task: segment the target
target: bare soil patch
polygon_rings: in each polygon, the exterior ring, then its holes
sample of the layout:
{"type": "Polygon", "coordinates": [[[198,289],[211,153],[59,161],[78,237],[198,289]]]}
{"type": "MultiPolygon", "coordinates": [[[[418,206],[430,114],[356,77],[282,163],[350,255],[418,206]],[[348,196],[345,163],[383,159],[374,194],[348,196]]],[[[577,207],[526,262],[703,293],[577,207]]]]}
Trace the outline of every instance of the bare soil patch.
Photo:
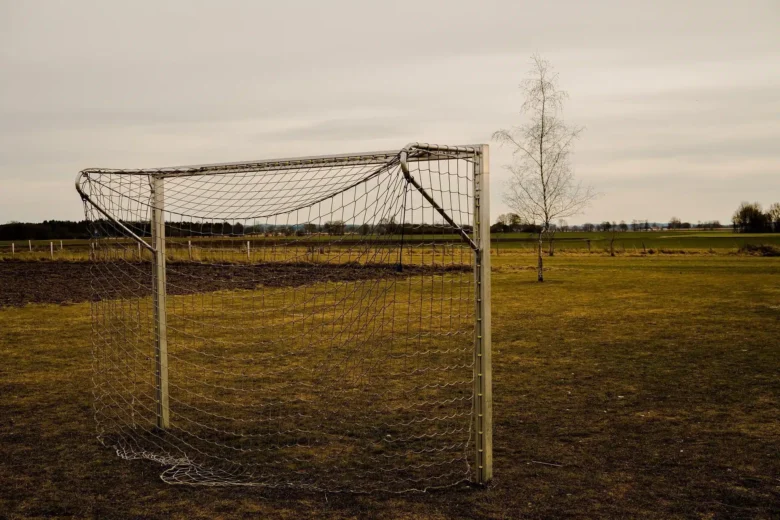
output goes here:
{"type": "MultiPolygon", "coordinates": [[[[50,262],[0,261],[0,307],[24,305],[30,303],[45,303],[64,304],[109,298],[151,296],[151,263],[105,262],[96,263],[78,262],[50,262]]],[[[458,265],[434,266],[404,265],[400,271],[395,264],[338,264],[286,263],[228,264],[169,263],[167,273],[168,294],[178,295],[240,289],[250,290],[261,286],[274,287],[297,287],[318,282],[335,282],[369,280],[378,278],[401,277],[471,270],[471,267],[458,265]]]]}

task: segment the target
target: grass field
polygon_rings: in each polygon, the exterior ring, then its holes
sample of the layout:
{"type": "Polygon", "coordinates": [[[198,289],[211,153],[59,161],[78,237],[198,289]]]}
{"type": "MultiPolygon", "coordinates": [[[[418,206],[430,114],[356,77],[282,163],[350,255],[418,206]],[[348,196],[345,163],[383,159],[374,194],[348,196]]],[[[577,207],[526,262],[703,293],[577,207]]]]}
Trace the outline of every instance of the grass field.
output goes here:
{"type": "Polygon", "coordinates": [[[70,305],[34,305],[0,308],[0,418],[0,517],[196,518],[237,517],[294,518],[778,518],[780,507],[780,259],[726,255],[562,255],[547,259],[546,283],[536,284],[532,255],[505,251],[493,258],[493,319],[495,442],[495,480],[488,489],[456,488],[422,494],[390,495],[342,495],[166,485],[159,480],[160,466],[146,461],[124,461],[95,441],[91,405],[90,306],[86,303],[70,305]]]}
{"type": "MultiPolygon", "coordinates": [[[[656,251],[707,250],[735,250],[747,244],[759,245],[757,244],[780,245],[780,234],[775,233],[759,234],[743,234],[726,231],[672,231],[626,232],[618,234],[614,243],[616,251],[631,253],[652,249],[656,251]]],[[[587,250],[603,252],[609,247],[609,238],[607,233],[597,232],[569,232],[565,233],[557,233],[555,237],[556,250],[587,250]]],[[[494,233],[491,238],[494,248],[513,248],[534,249],[537,237],[526,233],[494,233]]]]}
{"type": "MultiPolygon", "coordinates": [[[[717,231],[688,230],[676,231],[625,232],[618,234],[614,244],[617,254],[700,252],[716,252],[735,251],[746,245],[768,245],[780,247],[780,233],[736,233],[729,231],[717,231]]],[[[210,250],[215,251],[230,247],[237,251],[236,259],[244,259],[247,239],[252,250],[266,249],[271,242],[280,246],[295,245],[302,248],[317,248],[318,244],[326,242],[330,245],[334,243],[334,237],[322,235],[305,237],[264,237],[168,238],[168,254],[182,258],[188,257],[188,240],[192,242],[193,250],[202,258],[208,258],[210,250]]],[[[66,260],[89,260],[89,240],[63,240],[61,250],[59,240],[32,241],[32,252],[27,241],[15,241],[15,255],[11,250],[12,241],[0,241],[0,259],[51,259],[50,243],[54,245],[53,259],[66,260]]],[[[556,234],[555,241],[556,252],[587,252],[601,254],[609,250],[609,238],[607,233],[597,232],[568,232],[556,234]]],[[[533,251],[537,246],[537,236],[529,233],[493,233],[491,238],[494,252],[509,250],[533,251]]],[[[454,235],[407,235],[403,240],[411,245],[438,241],[451,242],[458,238],[454,235]]],[[[340,246],[346,248],[363,238],[359,235],[346,235],[339,238],[340,246]]],[[[388,235],[381,237],[374,237],[377,242],[388,242],[394,245],[400,240],[399,236],[388,235]]],[[[129,240],[121,241],[127,248],[129,254],[136,254],[137,244],[129,240]]],[[[149,255],[143,250],[142,255],[149,255]]]]}

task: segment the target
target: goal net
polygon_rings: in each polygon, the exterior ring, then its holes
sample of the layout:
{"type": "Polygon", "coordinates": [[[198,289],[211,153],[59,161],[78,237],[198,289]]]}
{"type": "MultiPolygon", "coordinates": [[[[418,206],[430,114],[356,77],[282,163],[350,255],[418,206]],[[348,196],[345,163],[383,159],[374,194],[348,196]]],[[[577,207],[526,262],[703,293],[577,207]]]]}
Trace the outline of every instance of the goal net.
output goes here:
{"type": "Polygon", "coordinates": [[[86,169],[75,180],[91,227],[94,409],[99,440],[127,459],[149,459],[165,466],[161,478],[168,483],[284,487],[356,492],[425,490],[466,481],[485,482],[491,477],[489,253],[487,145],[455,147],[415,144],[397,151],[145,170],[86,169]]]}

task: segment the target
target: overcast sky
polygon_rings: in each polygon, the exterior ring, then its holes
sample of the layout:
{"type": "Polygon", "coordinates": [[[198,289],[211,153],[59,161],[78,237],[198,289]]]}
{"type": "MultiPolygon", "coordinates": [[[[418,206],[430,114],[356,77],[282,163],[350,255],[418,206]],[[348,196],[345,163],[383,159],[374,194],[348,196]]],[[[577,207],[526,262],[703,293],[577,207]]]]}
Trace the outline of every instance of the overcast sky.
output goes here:
{"type": "MultiPolygon", "coordinates": [[[[493,131],[521,123],[519,83],[529,68],[529,56],[537,51],[554,65],[570,98],[563,114],[567,122],[587,127],[572,157],[576,175],[604,195],[572,222],[644,219],[664,222],[674,215],[689,221],[716,219],[726,222],[740,201],[780,202],[780,1],[766,1],[540,2],[500,1],[312,1],[308,2],[82,1],[45,2],[0,0],[0,222],[84,218],[73,183],[77,171],[86,167],[150,167],[400,148],[410,141],[456,144],[487,143],[493,131]]],[[[492,146],[493,216],[507,210],[501,199],[510,153],[492,146]]]]}

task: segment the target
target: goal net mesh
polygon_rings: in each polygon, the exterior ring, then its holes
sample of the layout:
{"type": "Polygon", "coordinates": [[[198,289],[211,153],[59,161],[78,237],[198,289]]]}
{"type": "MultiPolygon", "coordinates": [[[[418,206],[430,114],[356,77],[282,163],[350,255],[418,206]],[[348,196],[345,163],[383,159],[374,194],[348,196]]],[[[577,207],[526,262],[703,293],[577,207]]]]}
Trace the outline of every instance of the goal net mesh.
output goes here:
{"type": "Polygon", "coordinates": [[[100,441],[126,459],[150,459],[165,466],[161,478],[168,483],[286,487],[355,492],[424,490],[470,480],[473,455],[474,342],[475,326],[474,252],[467,240],[473,235],[475,147],[452,150],[413,150],[408,157],[408,176],[404,174],[399,153],[389,153],[153,170],[86,169],[77,180],[91,227],[94,409],[100,441]],[[152,218],[156,207],[165,221],[165,332],[156,325],[152,218]],[[159,375],[156,346],[163,332],[167,341],[169,425],[160,428],[159,375]],[[158,189],[163,196],[155,198],[153,180],[156,176],[158,189]]]}

